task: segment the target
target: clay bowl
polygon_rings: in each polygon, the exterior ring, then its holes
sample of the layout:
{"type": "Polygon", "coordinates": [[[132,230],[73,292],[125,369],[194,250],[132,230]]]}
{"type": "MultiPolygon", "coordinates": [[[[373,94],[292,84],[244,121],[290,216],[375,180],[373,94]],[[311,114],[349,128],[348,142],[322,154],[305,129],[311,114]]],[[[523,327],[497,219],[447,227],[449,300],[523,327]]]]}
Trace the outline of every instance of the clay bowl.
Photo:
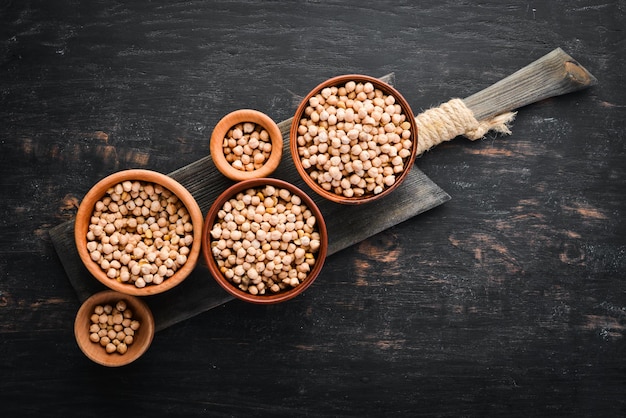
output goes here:
{"type": "MultiPolygon", "coordinates": [[[[215,127],[212,133],[210,141],[210,151],[213,161],[220,172],[232,180],[237,181],[266,177],[273,173],[278,166],[282,157],[283,143],[283,137],[277,124],[269,117],[263,113],[252,109],[241,109],[230,113],[222,118],[215,127]],[[225,146],[225,138],[231,138],[236,127],[243,138],[236,134],[234,140],[240,139],[244,143],[251,144],[249,140],[251,133],[242,128],[245,124],[254,128],[257,133],[262,129],[268,134],[270,138],[265,138],[261,143],[266,145],[271,143],[271,151],[265,153],[264,161],[255,166],[246,166],[241,163],[242,157],[238,156],[234,147],[225,146]],[[233,158],[233,162],[228,161],[226,153],[233,158]],[[242,166],[238,168],[234,166],[240,162],[242,166]]],[[[253,152],[257,154],[261,148],[253,146],[253,152]]]]}
{"type": "MultiPolygon", "coordinates": [[[[290,149],[296,169],[304,181],[319,195],[329,200],[343,204],[360,204],[380,199],[394,191],[406,178],[414,162],[417,151],[417,125],[412,110],[403,96],[391,86],[375,78],[363,75],[349,74],[332,78],[318,85],[303,99],[296,111],[290,130],[290,149]],[[344,157],[350,158],[351,164],[356,159],[362,160],[358,151],[354,154],[355,144],[362,141],[353,138],[350,130],[359,133],[366,129],[373,134],[372,126],[379,128],[387,124],[384,119],[377,120],[373,117],[382,114],[378,110],[376,115],[368,112],[369,120],[362,118],[350,122],[348,115],[349,104],[342,116],[338,110],[340,106],[335,103],[335,98],[348,94],[339,91],[327,100],[324,98],[323,103],[311,103],[311,99],[317,100],[318,95],[345,86],[350,82],[363,85],[368,82],[385,96],[393,96],[398,113],[404,116],[405,127],[401,122],[394,123],[407,137],[400,139],[410,141],[409,147],[403,152],[402,164],[398,166],[402,171],[392,173],[386,172],[383,177],[384,181],[374,182],[381,187],[368,192],[366,187],[350,185],[346,187],[355,171],[346,169],[344,157]],[[312,138],[309,143],[303,134],[302,119],[308,120],[308,126],[313,125],[318,132],[325,130],[328,136],[327,140],[321,139],[332,149],[331,130],[334,130],[341,142],[337,148],[338,156],[342,159],[338,171],[332,172],[326,168],[321,168],[317,162],[320,152],[309,147],[321,138],[308,127],[308,133],[312,138]],[[315,112],[319,119],[308,113],[316,106],[318,110],[322,107],[331,106],[326,115],[320,109],[315,112]],[[318,178],[326,178],[322,182],[329,187],[324,187],[314,178],[317,174],[318,178]],[[345,126],[348,122],[356,125],[349,128],[345,126]],[[315,155],[315,162],[309,157],[315,155]],[[327,176],[332,174],[329,181],[327,176]]],[[[381,166],[390,165],[393,158],[388,149],[391,139],[382,141],[383,136],[373,135],[376,145],[374,149],[380,158],[375,162],[381,166]],[[387,157],[390,161],[378,161],[387,157]]],[[[367,159],[371,165],[374,161],[374,157],[370,154],[367,159]]],[[[330,159],[333,155],[328,150],[326,159],[330,159]]],[[[365,180],[366,176],[360,175],[365,180]]]]}
{"type": "MultiPolygon", "coordinates": [[[[236,298],[252,303],[261,304],[274,304],[289,300],[299,295],[311,285],[320,273],[325,260],[328,249],[328,239],[326,227],[322,214],[311,198],[295,186],[282,180],[265,178],[242,181],[235,184],[221,194],[214,203],[206,216],[203,231],[203,254],[211,274],[221,287],[236,298]],[[277,189],[286,189],[292,195],[299,197],[301,204],[307,207],[315,218],[316,222],[314,228],[319,235],[319,248],[314,255],[314,263],[306,275],[295,288],[288,286],[285,290],[275,293],[270,290],[271,283],[264,282],[266,293],[256,295],[241,289],[232,281],[226,278],[227,272],[222,273],[213,252],[213,248],[219,240],[220,236],[216,239],[212,236],[212,231],[226,202],[234,203],[240,193],[244,193],[250,189],[262,192],[266,197],[269,193],[264,192],[267,185],[277,189]]],[[[229,267],[236,270],[236,265],[243,265],[242,261],[238,260],[229,267]]],[[[295,268],[299,265],[298,258],[293,256],[294,261],[291,265],[295,268]]],[[[247,228],[237,226],[237,230],[244,230],[247,228]]],[[[305,245],[303,241],[295,243],[305,245]]],[[[235,223],[241,222],[241,218],[238,222],[235,218],[235,223]]],[[[305,252],[310,252],[310,246],[305,252]]],[[[259,241],[262,248],[263,241],[259,241]]]]}
{"type": "MultiPolygon", "coordinates": [[[[170,177],[154,171],[138,169],[133,169],[114,173],[95,184],[84,197],[77,212],[75,223],[75,242],[80,258],[88,270],[96,279],[109,288],[118,292],[138,296],[146,296],[161,293],[173,288],[182,282],[193,270],[197,263],[200,253],[203,217],[201,210],[192,195],[179,183],[170,177]],[[159,284],[149,283],[141,288],[117,278],[110,278],[97,262],[93,261],[87,245],[88,241],[87,234],[90,228],[91,218],[94,212],[96,204],[104,197],[111,188],[127,180],[133,182],[159,185],[168,190],[179,199],[187,210],[193,230],[185,234],[193,236],[193,243],[186,257],[186,262],[182,262],[173,275],[167,277],[159,284]]],[[[148,237],[145,232],[141,238],[145,243],[148,237]]],[[[123,248],[121,244],[117,248],[123,248]]],[[[139,262],[145,262],[142,258],[139,262]]]]}
{"type": "Polygon", "coordinates": [[[153,316],[149,308],[144,301],[136,297],[109,290],[94,294],[82,304],[77,313],[74,325],[74,332],[77,343],[82,352],[91,360],[101,365],[109,367],[117,367],[129,364],[141,357],[148,349],[153,339],[155,328],[153,316]],[[119,300],[126,301],[127,310],[132,310],[132,319],[139,321],[140,325],[134,334],[132,343],[127,346],[127,351],[122,354],[116,351],[109,354],[101,344],[90,340],[90,327],[92,323],[91,317],[94,313],[95,307],[108,305],[115,307],[119,300]]]}

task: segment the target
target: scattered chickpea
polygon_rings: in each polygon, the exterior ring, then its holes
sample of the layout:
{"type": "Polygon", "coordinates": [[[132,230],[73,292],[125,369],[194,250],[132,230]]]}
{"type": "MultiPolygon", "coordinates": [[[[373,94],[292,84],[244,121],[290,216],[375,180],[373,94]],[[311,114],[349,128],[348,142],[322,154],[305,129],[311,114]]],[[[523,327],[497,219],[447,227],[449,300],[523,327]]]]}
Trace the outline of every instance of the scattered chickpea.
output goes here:
{"type": "Polygon", "coordinates": [[[131,316],[123,319],[124,314],[128,313],[132,315],[131,310],[127,308],[127,304],[125,300],[120,300],[114,305],[109,304],[103,305],[99,305],[94,308],[94,312],[91,316],[91,323],[89,329],[90,334],[89,338],[94,343],[100,344],[108,354],[116,353],[123,354],[127,352],[129,346],[133,344],[135,332],[140,328],[140,322],[131,316]]]}
{"type": "MultiPolygon", "coordinates": [[[[182,201],[168,190],[159,185],[148,182],[128,181],[112,186],[103,197],[95,205],[87,235],[87,246],[92,260],[96,262],[110,279],[131,284],[139,288],[149,285],[158,285],[173,274],[185,264],[193,242],[193,226],[188,212],[182,201]],[[172,261],[160,275],[155,279],[156,270],[165,262],[158,257],[162,254],[167,254],[172,261]],[[126,210],[126,215],[121,213],[126,210]]],[[[124,312],[124,308],[117,311],[124,312]]]]}
{"type": "Polygon", "coordinates": [[[380,193],[395,184],[397,176],[408,168],[407,163],[414,145],[411,139],[411,125],[407,119],[410,115],[405,115],[393,95],[389,95],[374,87],[371,83],[349,81],[342,86],[327,87],[309,99],[309,103],[299,123],[297,142],[300,161],[311,177],[325,190],[347,197],[358,197],[380,193]]]}
{"type": "Polygon", "coordinates": [[[236,169],[242,171],[251,171],[256,170],[262,167],[268,159],[271,153],[272,146],[269,134],[263,127],[257,124],[256,123],[240,123],[232,127],[227,133],[223,140],[223,150],[226,160],[236,169]]]}
{"type": "Polygon", "coordinates": [[[274,294],[300,285],[315,262],[321,239],[315,217],[298,196],[286,189],[267,186],[256,188],[251,188],[238,194],[224,203],[210,232],[212,253],[224,277],[241,290],[254,295],[274,294]]]}

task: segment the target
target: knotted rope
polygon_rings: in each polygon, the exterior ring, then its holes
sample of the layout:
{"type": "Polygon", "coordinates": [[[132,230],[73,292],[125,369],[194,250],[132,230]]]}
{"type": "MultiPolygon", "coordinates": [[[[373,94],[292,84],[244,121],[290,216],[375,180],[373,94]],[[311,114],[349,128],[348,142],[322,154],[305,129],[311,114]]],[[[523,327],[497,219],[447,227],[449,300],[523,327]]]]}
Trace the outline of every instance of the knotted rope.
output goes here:
{"type": "Polygon", "coordinates": [[[429,109],[415,117],[418,128],[418,145],[417,154],[419,155],[426,151],[443,142],[452,140],[461,134],[471,140],[483,138],[488,131],[494,131],[504,134],[511,134],[508,124],[515,118],[516,112],[509,112],[498,115],[490,119],[480,121],[476,120],[473,113],[461,99],[453,99],[437,107],[429,109]]]}

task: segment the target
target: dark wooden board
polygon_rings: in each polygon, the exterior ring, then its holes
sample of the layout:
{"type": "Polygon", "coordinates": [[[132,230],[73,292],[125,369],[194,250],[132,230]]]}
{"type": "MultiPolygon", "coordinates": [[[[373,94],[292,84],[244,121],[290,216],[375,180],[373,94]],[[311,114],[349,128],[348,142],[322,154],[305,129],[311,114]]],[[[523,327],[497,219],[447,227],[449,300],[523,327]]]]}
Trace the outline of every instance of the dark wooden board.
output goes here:
{"type": "MultiPolygon", "coordinates": [[[[291,119],[278,123],[284,139],[284,153],[279,167],[272,176],[291,182],[311,196],[322,212],[326,221],[329,237],[329,256],[337,252],[449,200],[450,196],[414,166],[408,176],[398,189],[381,201],[356,206],[337,204],[322,198],[309,189],[296,171],[289,149],[289,130],[291,119]]],[[[233,299],[213,280],[201,256],[198,266],[182,284],[167,292],[144,298],[153,312],[157,331],[199,314],[233,299]]],[[[205,216],[218,195],[233,183],[217,170],[210,155],[168,174],[189,190],[196,200],[205,216]]],[[[106,288],[88,272],[78,255],[74,240],[74,221],[68,221],[51,229],[50,236],[71,283],[81,301],[106,288]]],[[[323,270],[317,280],[324,281],[323,270]]],[[[391,76],[386,76],[386,80],[390,81],[391,76]]]]}

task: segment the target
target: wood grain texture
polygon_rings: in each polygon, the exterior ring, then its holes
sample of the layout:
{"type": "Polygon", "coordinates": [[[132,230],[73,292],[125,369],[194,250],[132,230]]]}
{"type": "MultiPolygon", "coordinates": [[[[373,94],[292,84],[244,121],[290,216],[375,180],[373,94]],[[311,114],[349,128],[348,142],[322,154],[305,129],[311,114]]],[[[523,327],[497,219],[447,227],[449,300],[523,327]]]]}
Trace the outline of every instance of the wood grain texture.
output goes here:
{"type": "Polygon", "coordinates": [[[2,416],[92,416],[119,413],[118,407],[102,399],[121,400],[129,413],[145,415],[222,416],[623,416],[626,411],[626,313],[625,142],[626,108],[623,78],[625,10],[622,3],[591,0],[538,2],[425,0],[420,2],[259,2],[253,1],[51,2],[0,2],[0,331],[2,416]],[[396,85],[416,113],[454,97],[469,97],[556,48],[560,47],[599,79],[597,86],[523,107],[516,117],[511,136],[472,142],[458,138],[420,156],[416,167],[453,197],[450,201],[334,254],[325,266],[324,276],[300,298],[278,306],[260,307],[232,301],[158,332],[147,354],[132,365],[112,371],[97,366],[83,356],[73,339],[72,324],[80,303],[47,232],[73,218],[77,203],[96,180],[118,169],[143,167],[169,173],[207,156],[211,129],[224,114],[241,107],[257,108],[279,121],[291,117],[299,97],[326,78],[343,73],[396,74],[396,85]]]}
{"type": "Polygon", "coordinates": [[[549,98],[577,91],[597,84],[597,79],[591,74],[586,69],[560,48],[557,48],[489,87],[471,95],[463,100],[468,108],[472,110],[477,120],[483,120],[549,98]]]}

